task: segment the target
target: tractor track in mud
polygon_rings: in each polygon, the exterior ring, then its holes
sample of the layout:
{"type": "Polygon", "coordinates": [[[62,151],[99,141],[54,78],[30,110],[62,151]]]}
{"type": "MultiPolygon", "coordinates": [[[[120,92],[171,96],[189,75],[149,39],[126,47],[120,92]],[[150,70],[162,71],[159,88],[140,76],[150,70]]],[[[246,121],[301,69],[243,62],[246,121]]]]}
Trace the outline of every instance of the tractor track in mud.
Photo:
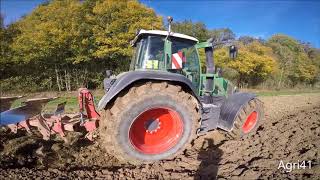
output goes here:
{"type": "Polygon", "coordinates": [[[0,179],[53,178],[70,178],[125,179],[209,179],[216,177],[220,179],[254,179],[261,178],[266,179],[270,178],[305,179],[316,179],[320,177],[320,94],[305,94],[303,95],[268,97],[259,98],[264,102],[266,116],[256,133],[241,141],[225,140],[222,134],[215,132],[197,138],[193,143],[193,149],[189,150],[173,159],[142,166],[122,166],[111,156],[105,154],[99,144],[81,140],[70,146],[64,146],[62,141],[56,140],[46,143],[34,135],[28,135],[24,132],[16,134],[7,134],[4,129],[0,129],[0,179]],[[312,161],[311,169],[295,169],[290,172],[286,172],[278,167],[281,160],[285,162],[312,161]],[[50,148],[40,150],[41,144],[50,148]]]}

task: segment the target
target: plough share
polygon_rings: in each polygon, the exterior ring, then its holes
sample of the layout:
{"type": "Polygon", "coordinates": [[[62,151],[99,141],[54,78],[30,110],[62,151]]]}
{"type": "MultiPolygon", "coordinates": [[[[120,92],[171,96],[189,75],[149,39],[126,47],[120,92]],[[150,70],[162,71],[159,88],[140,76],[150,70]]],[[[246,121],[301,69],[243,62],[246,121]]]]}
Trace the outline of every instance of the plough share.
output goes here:
{"type": "Polygon", "coordinates": [[[93,141],[95,132],[96,132],[98,126],[100,114],[96,111],[94,103],[94,97],[88,89],[84,88],[80,88],[78,97],[79,109],[80,114],[68,115],[64,115],[66,102],[59,103],[53,113],[43,113],[43,109],[47,103],[58,98],[59,97],[28,99],[22,103],[22,105],[16,108],[10,109],[12,103],[16,100],[23,97],[22,96],[10,97],[0,97],[1,110],[0,117],[0,126],[7,126],[12,133],[16,133],[20,129],[25,129],[28,133],[32,134],[32,129],[37,129],[41,134],[43,139],[47,140],[51,139],[51,136],[57,134],[67,143],[66,132],[79,131],[85,131],[86,133],[85,137],[91,141],[93,141]]]}

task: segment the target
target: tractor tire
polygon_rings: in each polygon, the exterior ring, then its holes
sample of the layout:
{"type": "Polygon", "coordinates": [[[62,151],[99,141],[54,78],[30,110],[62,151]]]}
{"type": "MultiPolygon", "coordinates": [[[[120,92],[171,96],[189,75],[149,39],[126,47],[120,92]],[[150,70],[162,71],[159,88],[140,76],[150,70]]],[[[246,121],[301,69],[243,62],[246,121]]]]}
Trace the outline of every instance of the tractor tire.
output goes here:
{"type": "Polygon", "coordinates": [[[251,100],[250,100],[247,104],[243,106],[236,117],[232,130],[225,135],[230,139],[235,139],[233,140],[241,139],[252,133],[254,133],[257,129],[258,128],[261,121],[264,116],[263,104],[262,103],[259,99],[255,98],[251,100]]]}
{"type": "Polygon", "coordinates": [[[191,147],[191,142],[196,136],[196,129],[200,119],[198,103],[194,96],[185,91],[178,85],[171,84],[168,82],[149,82],[142,84],[137,84],[119,95],[114,102],[108,105],[102,115],[100,130],[100,137],[102,145],[109,155],[113,156],[122,164],[131,164],[135,165],[149,163],[164,159],[171,159],[184,151],[187,147],[191,147]]]}

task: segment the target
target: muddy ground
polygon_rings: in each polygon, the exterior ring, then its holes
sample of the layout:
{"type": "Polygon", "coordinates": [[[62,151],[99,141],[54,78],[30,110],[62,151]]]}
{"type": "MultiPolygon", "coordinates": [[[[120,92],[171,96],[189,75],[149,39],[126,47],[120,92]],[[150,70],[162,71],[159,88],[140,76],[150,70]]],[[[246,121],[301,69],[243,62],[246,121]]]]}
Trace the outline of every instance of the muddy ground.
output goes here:
{"type": "Polygon", "coordinates": [[[21,132],[15,135],[6,133],[5,129],[0,129],[0,179],[51,178],[84,178],[107,179],[180,179],[271,179],[320,179],[320,94],[304,94],[304,95],[264,97],[260,97],[265,106],[265,119],[260,125],[256,133],[240,141],[226,140],[222,134],[216,132],[212,132],[195,140],[193,144],[193,149],[188,151],[172,160],[141,166],[122,166],[111,156],[105,155],[97,143],[93,144],[81,139],[70,146],[64,146],[62,141],[43,142],[37,135],[31,135],[21,132]],[[305,163],[305,168],[296,166],[291,172],[282,168],[278,169],[282,160],[284,166],[288,163],[305,163]],[[43,145],[47,148],[39,149],[43,145]]]}

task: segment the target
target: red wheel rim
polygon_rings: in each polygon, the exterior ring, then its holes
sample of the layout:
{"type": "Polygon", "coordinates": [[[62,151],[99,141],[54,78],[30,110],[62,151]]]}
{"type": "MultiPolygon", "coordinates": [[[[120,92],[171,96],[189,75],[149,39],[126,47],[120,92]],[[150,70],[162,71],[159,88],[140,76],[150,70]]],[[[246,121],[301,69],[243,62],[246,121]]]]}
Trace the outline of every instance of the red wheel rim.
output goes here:
{"type": "Polygon", "coordinates": [[[183,122],[180,116],[176,111],[166,108],[154,108],[146,111],[139,115],[133,122],[130,128],[129,133],[129,138],[134,148],[141,152],[145,154],[159,154],[165,152],[175,146],[179,141],[182,135],[183,131],[183,122]]]}
{"type": "Polygon", "coordinates": [[[257,112],[255,111],[253,111],[247,118],[242,127],[243,132],[246,133],[250,132],[255,126],[257,122],[257,112]]]}

